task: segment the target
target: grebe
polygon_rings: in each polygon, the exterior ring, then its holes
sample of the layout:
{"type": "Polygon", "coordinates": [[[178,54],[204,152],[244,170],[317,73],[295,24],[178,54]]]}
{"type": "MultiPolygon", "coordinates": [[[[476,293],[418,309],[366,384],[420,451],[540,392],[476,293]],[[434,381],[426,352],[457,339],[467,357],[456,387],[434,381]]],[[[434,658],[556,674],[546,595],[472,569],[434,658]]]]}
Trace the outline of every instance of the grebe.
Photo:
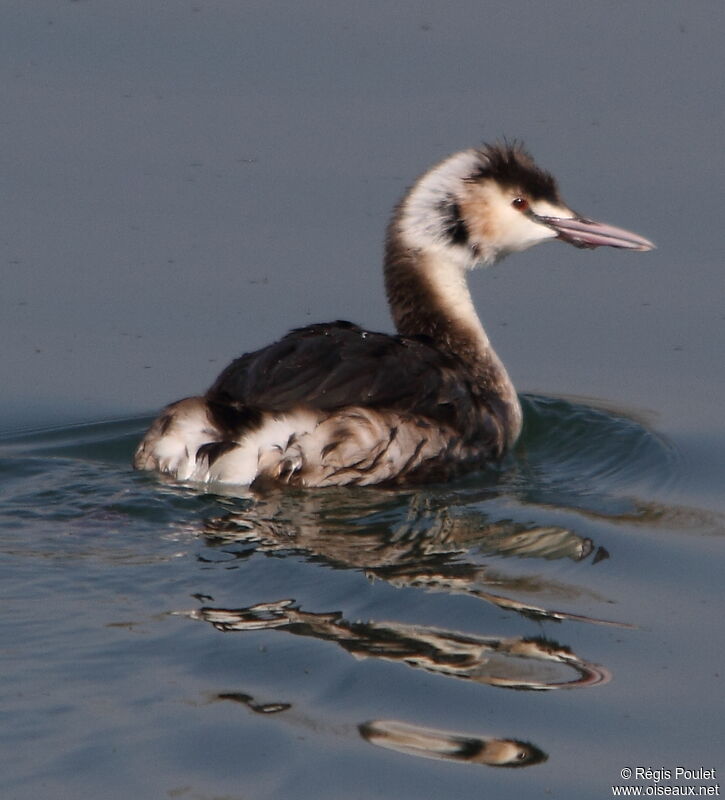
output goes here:
{"type": "Polygon", "coordinates": [[[582,248],[607,246],[646,251],[655,245],[634,233],[583,218],[564,204],[554,177],[538,167],[521,145],[505,143],[467,150],[448,157],[417,180],[394,212],[387,234],[384,267],[386,293],[398,335],[370,332],[344,320],[294,329],[278,342],[236,359],[225,369],[203,397],[189,397],[166,407],[153,423],[135,453],[136,469],[154,470],[181,481],[246,485],[283,484],[298,487],[388,484],[437,479],[500,458],[521,432],[522,413],[514,386],[490,342],[477,315],[466,282],[466,271],[554,238],[582,248]]]}

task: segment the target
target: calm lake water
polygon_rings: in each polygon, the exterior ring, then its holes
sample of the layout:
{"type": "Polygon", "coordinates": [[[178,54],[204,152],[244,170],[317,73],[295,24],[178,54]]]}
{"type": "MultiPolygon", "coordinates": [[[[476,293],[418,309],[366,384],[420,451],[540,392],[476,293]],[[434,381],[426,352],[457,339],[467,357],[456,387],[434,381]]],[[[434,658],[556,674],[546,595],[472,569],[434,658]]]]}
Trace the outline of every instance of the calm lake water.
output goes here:
{"type": "Polygon", "coordinates": [[[615,785],[655,786],[640,770],[670,770],[656,785],[716,789],[725,773],[723,708],[725,487],[723,208],[722,4],[713,3],[575,7],[568,3],[382,3],[144,2],[11,0],[0,11],[3,193],[0,438],[0,584],[3,594],[0,777],[3,798],[181,798],[185,800],[321,798],[609,798],[615,785]],[[523,138],[539,161],[559,176],[565,198],[579,211],[647,235],[659,244],[653,253],[583,252],[552,243],[471,278],[477,306],[523,397],[526,429],[504,463],[449,484],[404,491],[346,490],[231,496],[166,483],[130,470],[132,449],[162,404],[203,390],[228,360],[308,321],[345,318],[390,331],[378,266],[388,210],[419,172],[451,151],[504,135],[523,138]],[[675,769],[716,771],[684,778],[675,769]]]}

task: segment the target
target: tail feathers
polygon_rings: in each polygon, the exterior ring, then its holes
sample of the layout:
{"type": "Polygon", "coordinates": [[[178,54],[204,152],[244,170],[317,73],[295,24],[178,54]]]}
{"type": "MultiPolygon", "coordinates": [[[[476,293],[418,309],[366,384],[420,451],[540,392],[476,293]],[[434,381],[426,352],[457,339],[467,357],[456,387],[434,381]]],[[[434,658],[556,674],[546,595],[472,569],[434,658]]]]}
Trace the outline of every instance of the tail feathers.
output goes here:
{"type": "Polygon", "coordinates": [[[206,446],[222,441],[221,433],[210,418],[208,405],[203,397],[190,397],[167,406],[153,423],[136,450],[133,462],[135,469],[154,471],[169,475],[180,480],[190,480],[196,470],[198,452],[206,446]]]}

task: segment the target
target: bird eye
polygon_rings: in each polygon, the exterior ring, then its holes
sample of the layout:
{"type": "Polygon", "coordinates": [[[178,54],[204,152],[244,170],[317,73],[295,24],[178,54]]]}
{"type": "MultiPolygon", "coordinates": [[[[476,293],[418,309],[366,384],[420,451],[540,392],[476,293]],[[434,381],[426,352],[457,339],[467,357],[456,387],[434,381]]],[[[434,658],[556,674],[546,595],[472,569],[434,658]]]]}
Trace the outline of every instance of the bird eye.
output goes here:
{"type": "Polygon", "coordinates": [[[511,205],[516,209],[520,211],[524,211],[528,209],[529,205],[528,201],[524,198],[519,196],[513,199],[511,205]]]}

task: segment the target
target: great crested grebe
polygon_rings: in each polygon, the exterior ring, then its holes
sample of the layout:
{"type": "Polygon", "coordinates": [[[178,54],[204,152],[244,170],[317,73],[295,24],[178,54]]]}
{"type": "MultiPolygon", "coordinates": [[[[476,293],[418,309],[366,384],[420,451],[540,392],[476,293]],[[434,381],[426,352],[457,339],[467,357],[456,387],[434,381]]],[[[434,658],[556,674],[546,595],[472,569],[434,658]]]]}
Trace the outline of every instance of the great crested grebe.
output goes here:
{"type": "Polygon", "coordinates": [[[519,144],[488,145],[451,155],[418,179],[395,210],[387,232],[384,268],[387,297],[398,335],[371,332],[345,321],[310,325],[290,332],[282,340],[232,361],[203,397],[189,397],[166,407],[154,421],[135,453],[135,468],[153,470],[183,481],[245,485],[271,483],[305,487],[398,483],[437,479],[500,458],[521,432],[522,413],[514,386],[493,348],[476,313],[466,282],[466,272],[477,265],[490,265],[509,254],[555,238],[585,249],[603,245],[645,251],[655,245],[636,234],[581,217],[564,204],[553,176],[539,168],[519,144]]]}

